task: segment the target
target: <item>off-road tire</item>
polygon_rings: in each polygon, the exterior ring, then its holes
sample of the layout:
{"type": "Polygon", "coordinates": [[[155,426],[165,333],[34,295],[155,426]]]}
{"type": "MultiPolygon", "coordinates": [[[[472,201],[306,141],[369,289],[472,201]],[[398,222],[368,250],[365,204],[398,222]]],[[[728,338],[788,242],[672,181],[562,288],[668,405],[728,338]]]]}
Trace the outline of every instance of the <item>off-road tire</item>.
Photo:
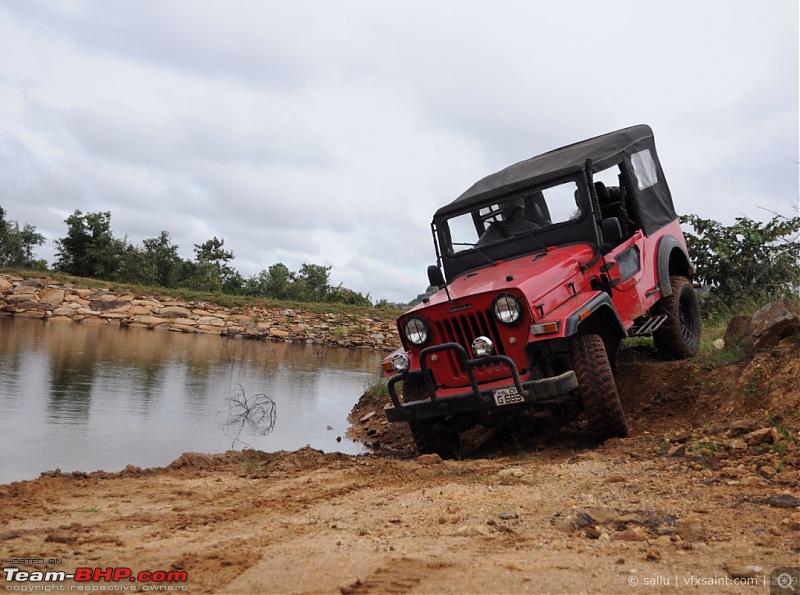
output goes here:
{"type": "Polygon", "coordinates": [[[624,437],[628,435],[628,428],[604,342],[599,335],[590,334],[574,337],[570,344],[570,352],[574,370],[578,380],[578,391],[588,423],[589,435],[599,441],[614,437],[624,437]]]}
{"type": "Polygon", "coordinates": [[[655,304],[651,311],[653,315],[666,315],[667,319],[653,335],[654,343],[661,358],[667,360],[676,360],[690,358],[697,354],[699,348],[701,332],[701,321],[699,304],[695,290],[691,282],[683,276],[670,276],[670,283],[672,291],[671,295],[663,298],[655,304]]]}
{"type": "MultiPolygon", "coordinates": [[[[441,423],[436,418],[417,420],[409,421],[409,427],[419,454],[437,454],[444,459],[452,459],[458,457],[460,453],[460,438],[458,432],[441,428],[441,423]]],[[[423,382],[419,380],[405,380],[403,384],[403,397],[405,403],[422,400],[428,398],[427,391],[423,382]]]]}

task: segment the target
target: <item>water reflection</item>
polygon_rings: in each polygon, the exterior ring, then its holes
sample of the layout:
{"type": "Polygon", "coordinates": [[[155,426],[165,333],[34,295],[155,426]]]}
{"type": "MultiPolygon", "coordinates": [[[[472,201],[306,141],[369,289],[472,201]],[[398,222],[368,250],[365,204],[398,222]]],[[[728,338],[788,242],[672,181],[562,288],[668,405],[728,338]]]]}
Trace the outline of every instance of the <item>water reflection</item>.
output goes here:
{"type": "Polygon", "coordinates": [[[242,389],[248,396],[262,394],[275,401],[278,419],[273,432],[241,438],[253,447],[268,450],[293,449],[309,444],[318,449],[358,452],[360,447],[346,440],[336,441],[347,429],[346,415],[376,371],[382,354],[279,343],[268,343],[154,331],[0,318],[0,450],[0,482],[36,477],[41,471],[58,467],[65,471],[118,470],[129,464],[140,466],[165,465],[186,451],[219,452],[232,447],[223,427],[229,411],[228,400],[242,389]]]}

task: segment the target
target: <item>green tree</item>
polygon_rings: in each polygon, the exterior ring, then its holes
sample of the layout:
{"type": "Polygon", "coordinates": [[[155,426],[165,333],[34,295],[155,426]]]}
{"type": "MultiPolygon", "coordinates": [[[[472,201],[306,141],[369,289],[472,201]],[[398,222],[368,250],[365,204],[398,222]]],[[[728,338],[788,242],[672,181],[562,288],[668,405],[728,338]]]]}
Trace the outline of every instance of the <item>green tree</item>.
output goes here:
{"type": "Polygon", "coordinates": [[[0,267],[14,267],[43,270],[47,263],[43,260],[36,260],[33,253],[34,247],[43,244],[45,240],[44,236],[36,232],[36,228],[26,223],[21,230],[17,221],[6,221],[6,212],[0,205],[0,267]]]}
{"type": "Polygon", "coordinates": [[[129,243],[125,240],[120,241],[118,239],[119,245],[119,256],[118,267],[115,275],[114,280],[128,283],[141,284],[147,283],[147,262],[143,251],[138,247],[129,243]]]}
{"type": "Polygon", "coordinates": [[[110,227],[111,212],[89,213],[84,214],[77,210],[65,220],[68,228],[66,237],[55,240],[57,259],[54,266],[56,270],[77,276],[104,279],[113,279],[117,273],[125,243],[114,239],[110,227]]]}
{"type": "Polygon", "coordinates": [[[331,289],[328,293],[327,301],[337,303],[361,306],[372,306],[372,302],[369,294],[365,295],[352,289],[346,288],[340,285],[331,289]]]}
{"type": "Polygon", "coordinates": [[[299,301],[314,302],[326,302],[330,292],[329,277],[332,266],[326,266],[303,263],[301,267],[300,271],[294,275],[290,293],[290,297],[299,301]]]}
{"type": "MultiPolygon", "coordinates": [[[[196,265],[195,278],[196,288],[209,291],[220,291],[225,287],[226,291],[231,291],[236,282],[241,290],[242,277],[227,263],[234,258],[233,252],[223,250],[224,240],[215,237],[201,244],[195,244],[194,248],[196,265]]],[[[236,290],[231,293],[238,293],[236,290]]]]}
{"type": "Polygon", "coordinates": [[[695,263],[698,281],[711,287],[711,293],[726,306],[731,307],[750,300],[760,300],[776,298],[784,294],[796,294],[800,288],[800,217],[789,218],[777,215],[767,222],[756,221],[746,217],[737,217],[733,225],[725,226],[716,221],[689,215],[680,217],[681,223],[692,225],[693,232],[685,232],[689,251],[695,263]]]}
{"type": "Polygon", "coordinates": [[[276,299],[287,299],[290,293],[290,289],[293,279],[293,275],[285,264],[281,263],[277,263],[269,267],[268,273],[265,280],[267,296],[276,299]]]}
{"type": "Polygon", "coordinates": [[[278,263],[273,265],[267,270],[262,270],[258,274],[247,279],[245,283],[245,293],[249,295],[268,298],[279,299],[287,299],[292,281],[292,274],[289,270],[283,263],[278,263]]]}
{"type": "Polygon", "coordinates": [[[146,265],[146,283],[166,287],[176,287],[181,260],[177,252],[179,247],[171,243],[170,234],[166,231],[161,231],[159,236],[155,238],[147,238],[142,241],[144,258],[146,265]]]}

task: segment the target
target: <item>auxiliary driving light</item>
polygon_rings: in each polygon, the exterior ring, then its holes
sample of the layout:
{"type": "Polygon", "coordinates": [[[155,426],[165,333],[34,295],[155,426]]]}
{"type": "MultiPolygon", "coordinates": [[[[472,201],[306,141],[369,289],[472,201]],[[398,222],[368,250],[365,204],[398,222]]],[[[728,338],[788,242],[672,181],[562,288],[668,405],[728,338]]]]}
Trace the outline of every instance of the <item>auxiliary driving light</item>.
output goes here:
{"type": "Polygon", "coordinates": [[[501,293],[495,299],[492,308],[495,316],[500,322],[509,325],[518,322],[521,317],[522,309],[519,299],[513,295],[508,293],[501,293]]]}
{"type": "Polygon", "coordinates": [[[404,353],[399,353],[392,357],[391,362],[393,369],[397,372],[403,372],[407,370],[410,366],[410,360],[408,356],[404,353]]]}
{"type": "Polygon", "coordinates": [[[480,336],[473,341],[471,345],[473,353],[478,358],[492,355],[493,351],[493,343],[488,337],[480,336]]]}

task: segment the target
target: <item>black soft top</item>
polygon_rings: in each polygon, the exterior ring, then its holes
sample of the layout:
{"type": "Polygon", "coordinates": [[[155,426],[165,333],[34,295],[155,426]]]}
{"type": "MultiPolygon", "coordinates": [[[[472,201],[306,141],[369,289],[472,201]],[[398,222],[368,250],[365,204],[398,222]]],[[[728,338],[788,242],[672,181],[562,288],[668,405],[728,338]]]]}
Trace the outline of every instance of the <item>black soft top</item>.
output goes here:
{"type": "Polygon", "coordinates": [[[631,156],[641,151],[650,150],[657,174],[657,183],[644,189],[637,188],[635,182],[631,183],[630,193],[642,215],[643,223],[646,233],[659,228],[676,217],[670,192],[665,180],[655,149],[655,143],[652,130],[648,125],[641,124],[605,134],[556,149],[509,166],[480,180],[449,204],[442,207],[435,213],[434,220],[464,211],[487,200],[532,186],[546,184],[552,180],[574,175],[586,170],[587,160],[591,160],[592,174],[621,163],[631,172],[631,156]]]}

